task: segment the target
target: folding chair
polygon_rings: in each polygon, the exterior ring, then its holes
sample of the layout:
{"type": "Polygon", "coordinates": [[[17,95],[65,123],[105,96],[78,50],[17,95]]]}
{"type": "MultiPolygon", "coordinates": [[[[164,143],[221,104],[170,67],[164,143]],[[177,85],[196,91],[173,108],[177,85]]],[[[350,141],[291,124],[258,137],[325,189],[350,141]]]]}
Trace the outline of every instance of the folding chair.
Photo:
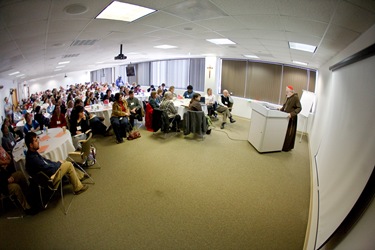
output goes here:
{"type": "Polygon", "coordinates": [[[95,182],[93,178],[89,175],[88,174],[83,167],[88,167],[92,168],[94,167],[89,166],[89,161],[92,161],[100,166],[96,168],[101,168],[100,163],[96,160],[95,156],[96,152],[93,152],[94,150],[91,143],[92,135],[92,133],[89,133],[88,138],[85,140],[80,140],[79,142],[81,146],[80,150],[68,153],[68,159],[77,167],[88,176],[91,181],[93,182],[92,184],[96,183],[95,182]],[[92,157],[92,159],[89,158],[92,157]]]}
{"type": "Polygon", "coordinates": [[[60,188],[62,203],[63,208],[64,210],[64,214],[67,215],[71,205],[74,195],[72,198],[69,203],[68,207],[65,206],[62,182],[61,169],[59,169],[55,174],[54,178],[58,178],[59,179],[55,184],[54,181],[43,172],[42,171],[38,172],[35,176],[30,176],[31,180],[35,182],[38,186],[41,204],[44,209],[46,209],[50,201],[56,192],[60,188]],[[45,190],[51,193],[48,197],[47,201],[45,202],[44,202],[42,190],[45,190]]]}
{"type": "Polygon", "coordinates": [[[5,201],[6,199],[10,200],[13,205],[15,206],[19,213],[18,215],[14,216],[8,216],[5,218],[10,219],[19,219],[24,217],[24,213],[22,209],[20,208],[20,204],[17,204],[18,201],[14,195],[6,195],[2,193],[0,194],[0,198],[2,206],[2,210],[5,211],[4,199],[5,201]]]}

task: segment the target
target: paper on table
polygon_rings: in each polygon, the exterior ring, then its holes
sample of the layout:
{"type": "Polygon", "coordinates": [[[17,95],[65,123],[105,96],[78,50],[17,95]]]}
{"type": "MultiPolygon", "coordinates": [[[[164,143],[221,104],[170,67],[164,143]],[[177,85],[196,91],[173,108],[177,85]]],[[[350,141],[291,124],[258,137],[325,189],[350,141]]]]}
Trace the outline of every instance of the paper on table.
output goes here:
{"type": "Polygon", "coordinates": [[[40,136],[39,141],[41,141],[49,140],[51,138],[47,135],[45,135],[41,137],[40,136]]]}
{"type": "Polygon", "coordinates": [[[55,134],[55,138],[62,137],[64,135],[64,131],[59,132],[56,136],[55,134]]]}
{"type": "Polygon", "coordinates": [[[47,149],[49,145],[45,145],[41,146],[38,150],[39,153],[44,153],[42,152],[46,151],[46,149],[47,149]]]}

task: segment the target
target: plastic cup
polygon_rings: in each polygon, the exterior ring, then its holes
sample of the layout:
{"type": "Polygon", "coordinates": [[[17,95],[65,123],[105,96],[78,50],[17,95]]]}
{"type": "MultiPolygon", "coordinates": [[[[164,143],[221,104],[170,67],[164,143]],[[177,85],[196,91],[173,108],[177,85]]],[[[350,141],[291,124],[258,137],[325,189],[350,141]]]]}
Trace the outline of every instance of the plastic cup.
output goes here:
{"type": "Polygon", "coordinates": [[[61,128],[63,129],[63,133],[66,133],[66,127],[64,126],[61,128]]]}

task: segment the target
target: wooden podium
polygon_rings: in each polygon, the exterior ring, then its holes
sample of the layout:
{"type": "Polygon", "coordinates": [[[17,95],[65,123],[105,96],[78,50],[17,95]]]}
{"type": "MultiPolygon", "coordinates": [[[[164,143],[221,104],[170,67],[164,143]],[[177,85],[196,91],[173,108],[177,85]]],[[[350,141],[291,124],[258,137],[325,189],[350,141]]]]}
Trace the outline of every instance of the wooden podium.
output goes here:
{"type": "Polygon", "coordinates": [[[251,124],[249,132],[248,140],[260,153],[267,152],[281,151],[283,146],[287,129],[289,119],[288,117],[288,113],[282,112],[276,109],[271,105],[267,103],[261,102],[251,102],[252,111],[251,118],[251,124]]]}

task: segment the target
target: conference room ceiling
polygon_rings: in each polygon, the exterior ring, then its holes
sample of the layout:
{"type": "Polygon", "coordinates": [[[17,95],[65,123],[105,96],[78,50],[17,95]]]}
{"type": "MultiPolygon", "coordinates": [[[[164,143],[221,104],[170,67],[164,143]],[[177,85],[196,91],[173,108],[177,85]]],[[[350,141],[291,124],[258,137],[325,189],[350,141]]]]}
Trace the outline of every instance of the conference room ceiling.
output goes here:
{"type": "Polygon", "coordinates": [[[163,59],[213,56],[228,58],[246,59],[245,55],[257,55],[259,61],[276,62],[293,65],[293,60],[308,63],[307,68],[317,69],[351,43],[375,23],[375,0],[369,0],[221,0],[137,0],[121,1],[155,9],[153,13],[132,22],[114,21],[94,18],[113,1],[109,0],[1,0],[0,8],[0,78],[21,81],[82,70],[89,71],[118,65],[163,59]],[[288,41],[302,43],[317,46],[316,52],[312,53],[289,49],[288,41]],[[227,38],[233,41],[235,45],[214,45],[205,39],[227,38]],[[120,44],[123,44],[123,54],[127,55],[127,60],[113,60],[119,54],[120,44]],[[153,46],[168,44],[178,47],[171,49],[158,49],[153,46]],[[71,61],[63,67],[55,68],[63,61],[71,61]],[[9,73],[20,71],[10,77],[9,73]]]}

